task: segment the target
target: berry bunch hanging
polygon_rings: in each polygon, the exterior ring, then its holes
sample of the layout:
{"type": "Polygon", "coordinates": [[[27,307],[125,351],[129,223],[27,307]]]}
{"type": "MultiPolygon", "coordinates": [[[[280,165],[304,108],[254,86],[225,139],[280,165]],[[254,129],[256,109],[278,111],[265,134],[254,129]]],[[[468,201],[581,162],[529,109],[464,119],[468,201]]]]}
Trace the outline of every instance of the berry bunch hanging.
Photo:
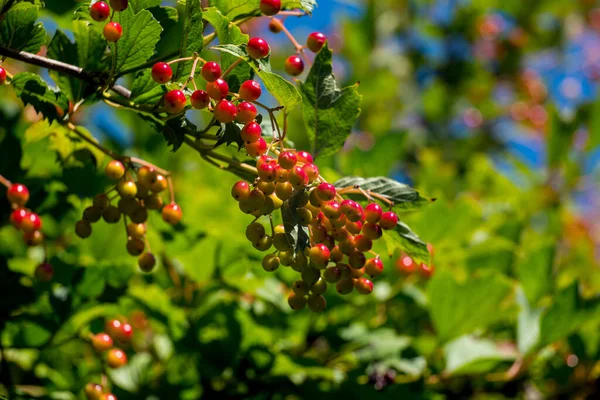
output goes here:
{"type": "Polygon", "coordinates": [[[95,1],[90,7],[90,15],[93,20],[99,22],[105,22],[110,16],[110,19],[103,28],[103,33],[106,40],[110,42],[117,42],[123,36],[123,30],[121,25],[117,22],[113,21],[114,12],[120,12],[128,8],[128,0],[110,0],[110,7],[105,1],[95,1]]]}

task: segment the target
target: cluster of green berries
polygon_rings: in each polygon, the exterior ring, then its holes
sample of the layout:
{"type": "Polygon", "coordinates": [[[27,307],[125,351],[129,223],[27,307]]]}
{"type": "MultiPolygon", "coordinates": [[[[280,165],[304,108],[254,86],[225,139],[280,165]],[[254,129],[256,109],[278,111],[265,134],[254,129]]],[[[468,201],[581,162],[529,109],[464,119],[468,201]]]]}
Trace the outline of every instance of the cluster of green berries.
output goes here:
{"type": "Polygon", "coordinates": [[[178,224],[182,218],[182,210],[176,203],[172,202],[165,205],[161,195],[169,186],[168,178],[147,166],[142,166],[136,169],[132,167],[128,168],[120,161],[114,159],[106,165],[105,174],[118,183],[106,194],[98,194],[93,200],[93,204],[85,209],[81,220],[76,223],[75,232],[80,238],[85,239],[92,235],[92,224],[103,219],[106,223],[113,224],[118,223],[122,216],[125,220],[127,239],[126,250],[133,256],[137,256],[140,269],[145,272],[151,272],[157,263],[153,254],[147,249],[148,245],[146,239],[146,224],[148,216],[148,210],[160,211],[164,221],[172,226],[178,224]],[[113,190],[117,192],[112,198],[108,196],[113,190]],[[136,179],[132,179],[132,171],[135,175],[136,179]],[[116,205],[112,204],[116,200],[116,205]]]}
{"type": "Polygon", "coordinates": [[[291,309],[298,310],[307,306],[314,312],[324,311],[326,301],[323,294],[329,284],[334,284],[338,293],[345,295],[355,290],[362,294],[370,294],[373,290],[372,279],[383,273],[383,264],[379,256],[371,251],[374,241],[381,238],[384,230],[394,229],[399,221],[397,215],[391,211],[385,211],[376,203],[370,203],[364,208],[358,203],[350,199],[343,199],[334,186],[322,180],[311,155],[303,151],[286,150],[279,153],[277,159],[264,154],[257,160],[258,179],[251,184],[244,181],[237,181],[232,188],[232,196],[238,201],[240,210],[255,217],[271,216],[274,211],[283,207],[286,202],[289,207],[294,207],[294,213],[299,224],[309,229],[310,247],[295,253],[291,246],[283,225],[275,226],[269,236],[262,224],[256,220],[247,227],[246,236],[256,249],[265,252],[274,247],[276,251],[263,257],[262,266],[267,272],[274,272],[281,265],[290,267],[301,274],[301,279],[294,283],[288,301],[291,309]]]}
{"type": "Polygon", "coordinates": [[[128,7],[128,0],[110,0],[110,7],[105,1],[95,1],[90,7],[90,15],[93,20],[98,22],[102,22],[106,20],[110,17],[110,21],[103,27],[103,33],[106,40],[110,42],[117,42],[122,37],[123,33],[122,27],[119,23],[112,21],[114,12],[111,13],[111,7],[113,11],[120,12],[124,10],[128,7]]]}

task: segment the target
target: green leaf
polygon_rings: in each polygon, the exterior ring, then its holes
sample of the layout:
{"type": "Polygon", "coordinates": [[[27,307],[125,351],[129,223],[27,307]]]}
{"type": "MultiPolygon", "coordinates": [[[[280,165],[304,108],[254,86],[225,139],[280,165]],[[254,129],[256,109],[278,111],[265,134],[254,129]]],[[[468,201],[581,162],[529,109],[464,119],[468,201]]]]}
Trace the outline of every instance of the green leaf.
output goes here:
{"type": "Polygon", "coordinates": [[[353,126],[360,114],[359,105],[362,97],[358,92],[358,84],[342,89],[338,88],[332,68],[332,53],[326,44],[316,58],[305,83],[300,85],[303,102],[303,115],[313,153],[317,156],[325,156],[333,154],[341,149],[351,132],[353,126]]]}
{"type": "Polygon", "coordinates": [[[115,21],[121,24],[124,33],[122,37],[116,44],[116,51],[117,55],[115,68],[115,72],[117,73],[144,65],[154,54],[156,44],[159,42],[161,33],[163,29],[159,23],[148,10],[142,10],[138,13],[134,14],[132,8],[130,8],[116,14],[115,21]]]}
{"type": "Polygon", "coordinates": [[[131,89],[131,101],[137,104],[157,104],[163,97],[167,90],[165,86],[157,83],[152,78],[151,69],[145,69],[136,73],[131,89]]]}
{"type": "MultiPolygon", "coordinates": [[[[62,31],[57,30],[48,47],[48,57],[53,59],[60,60],[69,64],[76,64],[77,60],[77,51],[76,47],[62,31]]],[[[64,74],[60,74],[56,71],[52,70],[48,72],[61,90],[70,100],[78,101],[77,94],[81,93],[84,82],[71,76],[64,74]]]]}
{"type": "Polygon", "coordinates": [[[284,203],[281,209],[282,218],[285,231],[290,246],[295,250],[294,253],[301,251],[310,246],[309,232],[308,227],[303,226],[300,222],[297,214],[298,202],[299,196],[304,195],[305,189],[297,191],[286,201],[284,203]]]}
{"type": "Polygon", "coordinates": [[[143,114],[139,114],[140,117],[150,122],[156,130],[162,134],[167,142],[167,144],[173,146],[172,151],[174,152],[178,150],[183,143],[186,133],[194,135],[196,131],[196,126],[192,123],[183,115],[179,116],[176,118],[172,118],[166,121],[161,121],[143,114]]]}
{"type": "Polygon", "coordinates": [[[566,159],[572,146],[573,135],[577,128],[574,124],[578,123],[576,118],[573,122],[568,122],[562,121],[558,112],[553,108],[549,109],[550,118],[549,123],[550,127],[549,132],[549,137],[547,142],[548,164],[551,167],[557,167],[563,163],[566,159]]]}
{"type": "MultiPolygon", "coordinates": [[[[389,200],[394,202],[394,208],[403,211],[413,211],[429,204],[434,200],[422,197],[418,191],[405,184],[401,183],[389,178],[384,177],[364,178],[353,176],[349,177],[345,177],[335,182],[334,185],[338,190],[344,188],[353,187],[357,186],[366,191],[370,191],[383,196],[389,200]]],[[[356,195],[350,195],[348,196],[358,200],[367,200],[361,193],[356,195]]]]}
{"type": "Polygon", "coordinates": [[[241,137],[241,129],[236,123],[220,124],[217,122],[215,123],[221,125],[221,128],[218,134],[219,138],[214,147],[217,147],[223,144],[229,145],[233,143],[237,144],[239,150],[243,147],[244,143],[241,137]]]}
{"type": "Polygon", "coordinates": [[[37,53],[45,42],[46,32],[41,22],[37,22],[39,8],[29,3],[16,3],[8,12],[0,24],[0,46],[20,51],[24,51],[32,53],[37,53]]]}
{"type": "Polygon", "coordinates": [[[427,245],[424,241],[420,239],[418,235],[413,232],[408,225],[400,221],[394,230],[384,232],[384,237],[390,257],[394,254],[396,248],[400,248],[410,256],[417,262],[422,262],[429,264],[430,260],[427,245]]]}
{"type": "Polygon", "coordinates": [[[516,267],[517,274],[522,285],[529,303],[534,305],[539,301],[541,297],[551,292],[554,284],[554,277],[552,272],[555,253],[556,243],[550,243],[540,246],[527,248],[522,259],[518,263],[516,267]]]}
{"type": "MultiPolygon", "coordinates": [[[[186,3],[185,18],[184,28],[180,45],[179,58],[190,57],[195,53],[200,54],[203,48],[204,39],[203,34],[204,25],[203,24],[203,15],[200,2],[195,0],[187,0],[186,3]]],[[[191,60],[187,62],[182,62],[178,64],[174,74],[174,80],[178,80],[181,76],[188,76],[191,71],[193,63],[191,60]]]]}
{"type": "Polygon", "coordinates": [[[101,304],[97,305],[93,305],[81,307],[78,312],[67,320],[56,333],[51,343],[60,343],[72,337],[79,335],[81,329],[88,326],[95,318],[106,317],[117,314],[118,310],[117,306],[113,304],[101,304]]]}
{"type": "MultiPolygon", "coordinates": [[[[260,3],[260,0],[214,0],[211,4],[232,20],[238,19],[243,16],[260,15],[259,7],[260,3]]],[[[310,14],[316,5],[316,0],[282,0],[282,9],[294,9],[298,8],[303,10],[310,14]]]]}
{"type": "Polygon", "coordinates": [[[443,349],[446,360],[446,367],[445,372],[452,375],[471,374],[481,374],[489,372],[495,368],[499,363],[510,360],[514,360],[517,356],[513,353],[507,353],[500,350],[497,344],[490,340],[484,339],[479,339],[469,335],[465,335],[445,345],[443,349]]]}
{"type": "Polygon", "coordinates": [[[518,348],[522,355],[527,355],[532,350],[533,350],[539,341],[540,335],[540,326],[541,316],[543,309],[541,308],[532,308],[529,303],[524,291],[522,287],[517,287],[516,300],[520,308],[517,323],[517,342],[518,348]]]}
{"type": "Polygon", "coordinates": [[[488,273],[482,276],[473,278],[462,284],[455,281],[451,273],[447,271],[436,271],[427,289],[431,319],[441,341],[446,342],[456,337],[470,333],[477,329],[484,329],[500,321],[510,318],[507,306],[503,303],[512,292],[511,283],[501,275],[493,273],[488,273]]]}
{"type": "Polygon", "coordinates": [[[131,393],[137,393],[139,389],[149,382],[150,369],[153,361],[151,354],[147,352],[134,354],[125,366],[115,369],[110,369],[108,372],[110,379],[116,386],[131,393]]]}
{"type": "Polygon", "coordinates": [[[136,14],[144,10],[148,9],[152,7],[156,7],[161,5],[161,0],[130,0],[128,3],[128,7],[131,9],[134,14],[136,14]]]}
{"type": "Polygon", "coordinates": [[[11,82],[17,94],[25,104],[31,104],[38,112],[42,113],[44,117],[52,121],[62,118],[64,115],[64,110],[68,110],[69,103],[67,98],[63,93],[56,89],[50,88],[42,79],[39,75],[27,72],[16,74],[11,82]],[[61,111],[63,115],[58,115],[61,111]]]}
{"type": "Polygon", "coordinates": [[[600,90],[599,88],[595,100],[592,104],[590,113],[589,128],[589,139],[587,145],[587,150],[592,150],[600,146],[600,90]]]}

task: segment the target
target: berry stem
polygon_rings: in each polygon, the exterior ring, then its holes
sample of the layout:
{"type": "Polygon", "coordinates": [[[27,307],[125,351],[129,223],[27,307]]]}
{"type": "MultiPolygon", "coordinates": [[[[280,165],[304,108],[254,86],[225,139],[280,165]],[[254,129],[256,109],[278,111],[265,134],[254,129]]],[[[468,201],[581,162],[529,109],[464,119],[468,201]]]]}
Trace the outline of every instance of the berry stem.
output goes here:
{"type": "Polygon", "coordinates": [[[0,175],[0,184],[4,185],[5,187],[9,188],[13,185],[12,184],[8,179],[7,180],[4,176],[0,175]]]}
{"type": "Polygon", "coordinates": [[[373,200],[373,198],[378,199],[387,204],[391,207],[395,205],[395,203],[385,196],[377,193],[375,193],[369,190],[364,190],[356,186],[351,187],[343,188],[337,191],[340,195],[349,194],[360,194],[364,196],[369,200],[373,200]]]}
{"type": "Polygon", "coordinates": [[[191,71],[189,76],[186,82],[183,87],[185,89],[190,82],[193,82],[194,89],[198,91],[197,85],[194,78],[198,64],[201,60],[204,64],[206,62],[205,61],[199,57],[197,53],[196,52],[192,58],[193,59],[193,63],[191,71]]]}
{"type": "Polygon", "coordinates": [[[151,163],[139,158],[135,157],[128,157],[129,161],[134,164],[137,164],[142,166],[146,166],[155,170],[159,173],[167,177],[168,177],[172,174],[170,172],[159,167],[151,163]]]}
{"type": "Polygon", "coordinates": [[[301,17],[309,15],[305,12],[303,11],[281,11],[276,15],[279,16],[294,16],[301,17]]]}
{"type": "MultiPolygon", "coordinates": [[[[301,55],[307,65],[310,67],[312,66],[312,63],[304,53],[304,47],[300,44],[289,30],[288,30],[283,21],[277,20],[278,24],[280,26],[281,30],[288,38],[294,47],[297,53],[301,55]]],[[[273,20],[276,20],[274,17],[269,17],[273,20]]]]}
{"type": "Polygon", "coordinates": [[[193,56],[191,57],[187,57],[175,59],[166,63],[168,65],[169,65],[181,62],[190,61],[197,59],[198,57],[193,56]]]}
{"type": "Polygon", "coordinates": [[[187,137],[184,140],[187,145],[188,145],[200,153],[200,155],[208,161],[213,165],[221,169],[236,170],[248,173],[255,176],[259,176],[256,167],[249,165],[211,150],[204,149],[198,146],[194,141],[187,137]],[[228,164],[228,166],[221,166],[213,160],[218,160],[224,162],[228,164]]]}
{"type": "Polygon", "coordinates": [[[172,176],[170,175],[166,175],[167,179],[168,186],[169,190],[170,200],[171,203],[175,203],[175,199],[174,186],[172,180],[172,176]]]}
{"type": "Polygon", "coordinates": [[[243,61],[241,58],[239,58],[231,64],[221,75],[221,79],[222,79],[228,75],[231,71],[243,61]]]}
{"type": "Polygon", "coordinates": [[[69,129],[85,141],[99,150],[106,154],[112,158],[120,161],[123,157],[122,157],[110,150],[105,148],[94,140],[89,137],[79,129],[79,128],[69,121],[67,121],[66,124],[67,128],[69,129]]]}

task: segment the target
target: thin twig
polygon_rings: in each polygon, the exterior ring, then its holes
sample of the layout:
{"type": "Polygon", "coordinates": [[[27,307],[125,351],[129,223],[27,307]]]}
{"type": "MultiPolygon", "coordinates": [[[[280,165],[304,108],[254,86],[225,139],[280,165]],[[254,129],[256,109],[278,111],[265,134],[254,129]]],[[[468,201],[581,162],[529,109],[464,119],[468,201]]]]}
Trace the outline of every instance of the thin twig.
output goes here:
{"type": "Polygon", "coordinates": [[[5,187],[9,188],[13,185],[12,184],[8,179],[7,180],[4,176],[0,175],[0,184],[4,185],[5,187]]]}

